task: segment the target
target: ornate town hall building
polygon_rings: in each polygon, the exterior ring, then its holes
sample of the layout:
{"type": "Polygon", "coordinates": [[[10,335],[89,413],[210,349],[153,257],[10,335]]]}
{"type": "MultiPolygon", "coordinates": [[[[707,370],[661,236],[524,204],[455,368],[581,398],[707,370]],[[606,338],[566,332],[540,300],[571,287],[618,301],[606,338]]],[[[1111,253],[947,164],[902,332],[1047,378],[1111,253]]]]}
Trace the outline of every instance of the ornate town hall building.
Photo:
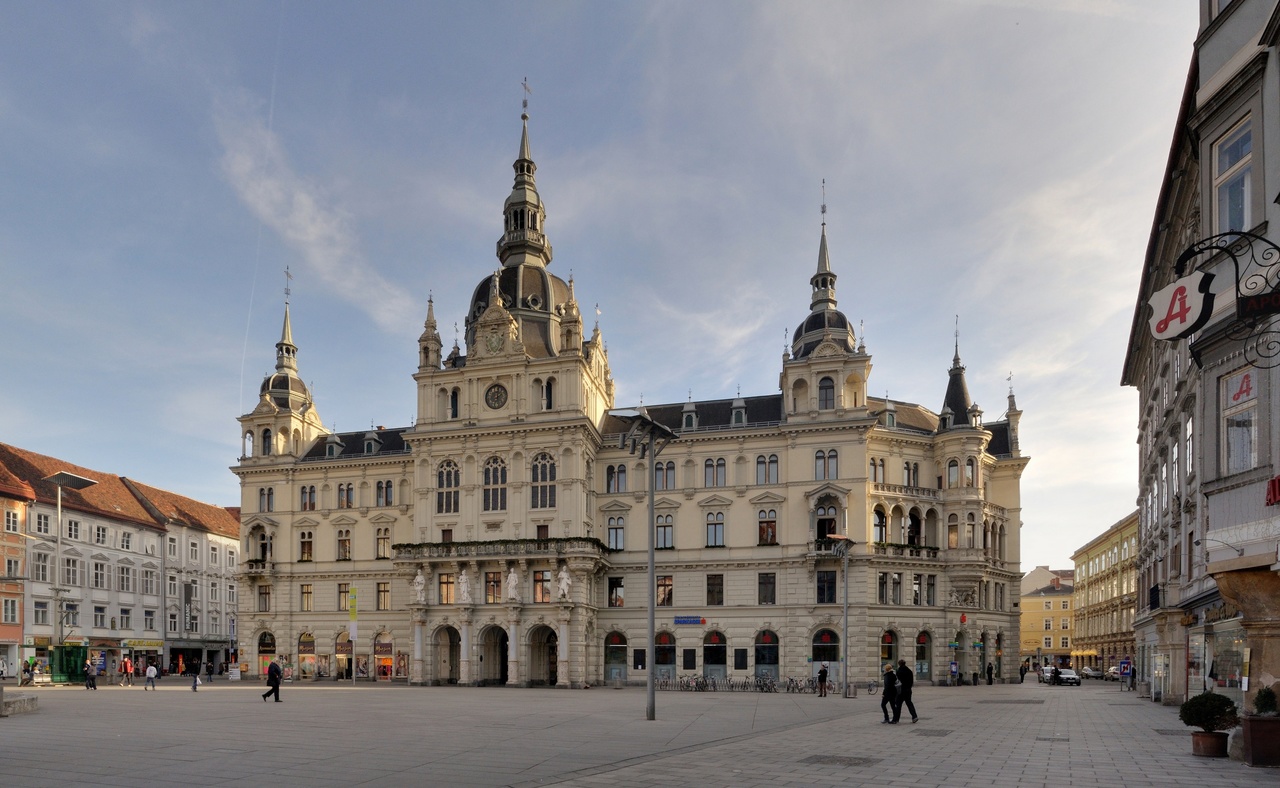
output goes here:
{"type": "Polygon", "coordinates": [[[275,372],[263,381],[259,405],[239,419],[245,454],[234,468],[242,482],[243,585],[239,650],[254,675],[274,656],[302,679],[314,675],[440,683],[574,686],[682,674],[808,676],[828,661],[834,677],[847,654],[851,679],[878,676],[883,661],[905,658],[921,680],[939,682],[994,666],[999,677],[1017,673],[1021,454],[1014,397],[1002,419],[988,423],[969,395],[957,346],[938,414],[916,404],[867,396],[872,357],[838,307],[824,224],[809,305],[781,362],[779,394],[648,407],[648,415],[677,433],[655,463],[618,447],[625,424],[613,416],[615,389],[600,329],[586,335],[573,284],[556,277],[525,119],[512,190],[504,203],[498,272],[479,279],[465,323],[465,347],[444,352],[430,299],[416,355],[417,419],[408,427],[336,434],[325,429],[299,372],[287,305],[275,372]],[[645,665],[648,527],[656,529],[658,614],[655,666],[645,665]],[[848,562],[849,638],[842,646],[843,567],[830,534],[845,534],[856,542],[848,562]],[[650,485],[656,493],[655,523],[647,522],[650,485]]]}

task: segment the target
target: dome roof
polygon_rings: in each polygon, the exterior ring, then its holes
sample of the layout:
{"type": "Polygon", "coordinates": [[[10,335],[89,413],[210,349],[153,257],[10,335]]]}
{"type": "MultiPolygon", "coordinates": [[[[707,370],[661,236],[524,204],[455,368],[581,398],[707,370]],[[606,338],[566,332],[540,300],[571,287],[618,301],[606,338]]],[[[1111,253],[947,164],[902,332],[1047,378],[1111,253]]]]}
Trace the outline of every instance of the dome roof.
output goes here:
{"type": "MultiPolygon", "coordinates": [[[[499,274],[499,292],[502,298],[504,307],[518,317],[530,313],[550,313],[557,306],[568,301],[569,288],[566,282],[539,265],[521,265],[503,268],[499,274]]],[[[477,285],[474,291],[469,312],[468,323],[473,322],[489,305],[492,275],[483,278],[477,285]]]]}
{"type": "Polygon", "coordinates": [[[290,408],[291,400],[302,402],[308,401],[310,397],[309,392],[304,382],[295,376],[284,372],[278,372],[267,375],[260,387],[260,395],[267,394],[276,406],[283,408],[290,408]]]}
{"type": "Polygon", "coordinates": [[[807,357],[823,340],[828,335],[844,352],[853,353],[856,347],[853,333],[847,317],[837,309],[821,309],[810,314],[795,331],[793,336],[792,351],[793,358],[799,359],[807,357]]]}

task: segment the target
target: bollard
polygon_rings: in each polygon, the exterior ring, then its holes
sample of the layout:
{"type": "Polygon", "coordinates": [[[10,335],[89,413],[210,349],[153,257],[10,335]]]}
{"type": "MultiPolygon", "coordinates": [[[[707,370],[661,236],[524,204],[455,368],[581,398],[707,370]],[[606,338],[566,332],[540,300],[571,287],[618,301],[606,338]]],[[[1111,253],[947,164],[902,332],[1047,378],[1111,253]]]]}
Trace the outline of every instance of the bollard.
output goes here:
{"type": "Polygon", "coordinates": [[[0,684],[0,718],[9,716],[5,713],[4,702],[4,687],[0,684]]]}

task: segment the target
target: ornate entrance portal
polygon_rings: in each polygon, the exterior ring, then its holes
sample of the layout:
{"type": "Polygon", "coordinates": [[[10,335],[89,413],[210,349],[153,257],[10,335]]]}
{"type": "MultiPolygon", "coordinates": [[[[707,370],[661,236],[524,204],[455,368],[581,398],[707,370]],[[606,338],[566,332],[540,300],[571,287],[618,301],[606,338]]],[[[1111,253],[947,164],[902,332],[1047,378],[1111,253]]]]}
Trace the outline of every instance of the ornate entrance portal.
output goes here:
{"type": "Polygon", "coordinates": [[[546,626],[537,626],[530,632],[529,641],[529,681],[531,686],[555,686],[558,678],[558,636],[554,630],[546,626]]]}
{"type": "Polygon", "coordinates": [[[503,628],[496,626],[489,626],[482,632],[480,642],[480,658],[479,685],[505,685],[508,681],[508,654],[509,644],[507,632],[503,628]]]}

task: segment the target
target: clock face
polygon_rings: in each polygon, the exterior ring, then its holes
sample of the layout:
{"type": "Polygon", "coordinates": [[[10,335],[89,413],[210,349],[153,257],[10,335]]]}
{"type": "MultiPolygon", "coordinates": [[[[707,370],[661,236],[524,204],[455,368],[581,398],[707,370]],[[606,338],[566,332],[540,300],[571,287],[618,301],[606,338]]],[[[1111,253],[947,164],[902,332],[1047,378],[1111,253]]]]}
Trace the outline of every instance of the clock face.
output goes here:
{"type": "Polygon", "coordinates": [[[493,384],[485,391],[485,403],[492,409],[498,409],[503,407],[507,401],[508,393],[504,386],[500,384],[493,384]]]}

